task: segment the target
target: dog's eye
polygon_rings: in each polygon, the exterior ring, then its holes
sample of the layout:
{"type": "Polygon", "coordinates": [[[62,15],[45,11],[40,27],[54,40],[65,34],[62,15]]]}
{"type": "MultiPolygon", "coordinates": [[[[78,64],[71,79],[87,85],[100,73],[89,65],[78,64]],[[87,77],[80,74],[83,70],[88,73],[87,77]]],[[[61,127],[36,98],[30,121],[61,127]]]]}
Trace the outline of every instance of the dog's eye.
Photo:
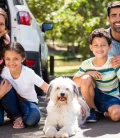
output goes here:
{"type": "Polygon", "coordinates": [[[61,88],[59,87],[56,88],[57,90],[61,88]]]}
{"type": "Polygon", "coordinates": [[[69,89],[70,88],[66,88],[67,92],[69,89]]]}

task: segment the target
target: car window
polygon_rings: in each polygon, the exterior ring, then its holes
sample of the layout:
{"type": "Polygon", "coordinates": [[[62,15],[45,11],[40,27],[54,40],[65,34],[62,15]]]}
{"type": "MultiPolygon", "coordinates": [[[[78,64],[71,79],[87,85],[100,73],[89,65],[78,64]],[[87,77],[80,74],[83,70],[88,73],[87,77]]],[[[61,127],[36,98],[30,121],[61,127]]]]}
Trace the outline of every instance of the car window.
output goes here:
{"type": "Polygon", "coordinates": [[[23,0],[13,0],[15,6],[16,5],[23,5],[24,4],[23,0]]]}

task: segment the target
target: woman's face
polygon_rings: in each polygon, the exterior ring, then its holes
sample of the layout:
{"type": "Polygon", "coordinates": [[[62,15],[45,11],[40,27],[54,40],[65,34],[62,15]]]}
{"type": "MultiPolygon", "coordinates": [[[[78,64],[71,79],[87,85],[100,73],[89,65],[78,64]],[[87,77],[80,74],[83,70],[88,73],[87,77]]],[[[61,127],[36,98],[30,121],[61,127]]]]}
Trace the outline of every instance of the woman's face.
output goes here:
{"type": "Polygon", "coordinates": [[[0,15],[0,36],[4,33],[5,29],[5,19],[3,15],[0,15]]]}

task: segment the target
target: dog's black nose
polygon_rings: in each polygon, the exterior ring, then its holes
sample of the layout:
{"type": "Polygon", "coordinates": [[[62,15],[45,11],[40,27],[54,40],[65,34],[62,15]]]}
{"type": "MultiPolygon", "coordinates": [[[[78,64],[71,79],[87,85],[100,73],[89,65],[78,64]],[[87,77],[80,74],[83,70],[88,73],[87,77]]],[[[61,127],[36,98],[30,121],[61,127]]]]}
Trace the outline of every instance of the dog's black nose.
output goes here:
{"type": "Polygon", "coordinates": [[[63,97],[65,96],[65,93],[63,93],[59,94],[63,97]]]}

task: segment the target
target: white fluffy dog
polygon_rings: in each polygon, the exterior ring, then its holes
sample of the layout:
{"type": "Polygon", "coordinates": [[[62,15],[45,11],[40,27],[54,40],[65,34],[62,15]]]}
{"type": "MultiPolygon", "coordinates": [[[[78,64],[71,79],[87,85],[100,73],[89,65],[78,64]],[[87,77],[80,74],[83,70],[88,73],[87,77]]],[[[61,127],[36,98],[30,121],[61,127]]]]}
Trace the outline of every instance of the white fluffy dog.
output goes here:
{"type": "Polygon", "coordinates": [[[47,112],[48,114],[46,119],[45,124],[43,131],[45,132],[45,136],[48,138],[55,138],[53,137],[60,138],[67,138],[76,134],[76,132],[80,131],[80,127],[79,126],[83,124],[86,120],[89,114],[89,110],[88,107],[84,101],[77,96],[79,96],[79,92],[77,87],[76,85],[71,79],[63,77],[58,77],[60,78],[57,78],[52,81],[51,82],[47,93],[47,97],[51,98],[50,99],[49,103],[48,101],[47,112]],[[82,118],[82,106],[85,112],[85,118],[82,118]]]}

